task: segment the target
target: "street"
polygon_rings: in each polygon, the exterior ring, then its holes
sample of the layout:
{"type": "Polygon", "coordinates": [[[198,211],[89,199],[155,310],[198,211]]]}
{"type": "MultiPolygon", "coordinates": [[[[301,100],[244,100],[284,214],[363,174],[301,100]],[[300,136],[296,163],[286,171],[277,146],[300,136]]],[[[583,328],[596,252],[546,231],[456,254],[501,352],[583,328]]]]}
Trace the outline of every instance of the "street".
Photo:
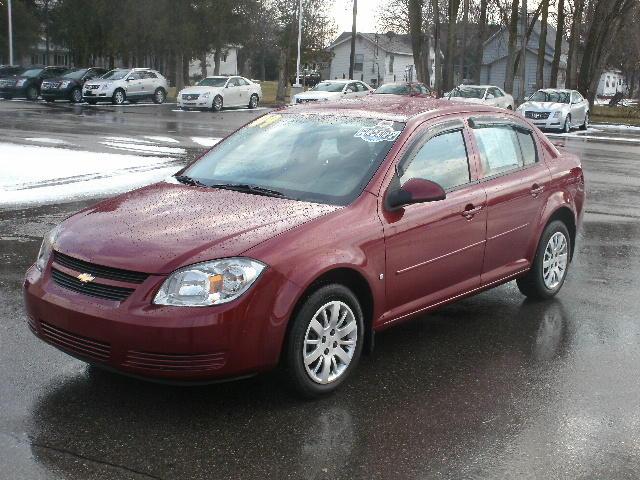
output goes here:
{"type": "Polygon", "coordinates": [[[100,198],[163,178],[236,129],[266,111],[181,112],[173,105],[97,106],[0,101],[0,360],[0,455],[5,479],[166,479],[189,478],[243,479],[536,478],[636,478],[640,463],[640,322],[640,129],[594,125],[585,132],[549,135],[555,144],[582,156],[588,192],[585,219],[564,289],[552,302],[525,301],[513,282],[461,301],[377,335],[374,354],[364,357],[350,382],[331,397],[303,403],[281,387],[277,372],[241,381],[194,387],[174,387],[143,382],[92,368],[35,338],[27,327],[20,288],[25,271],[35,260],[43,235],[57,223],[100,198]],[[15,178],[15,168],[34,169],[27,182],[15,178]],[[39,173],[57,172],[52,183],[39,173]],[[88,159],[80,175],[73,172],[88,159]]]}

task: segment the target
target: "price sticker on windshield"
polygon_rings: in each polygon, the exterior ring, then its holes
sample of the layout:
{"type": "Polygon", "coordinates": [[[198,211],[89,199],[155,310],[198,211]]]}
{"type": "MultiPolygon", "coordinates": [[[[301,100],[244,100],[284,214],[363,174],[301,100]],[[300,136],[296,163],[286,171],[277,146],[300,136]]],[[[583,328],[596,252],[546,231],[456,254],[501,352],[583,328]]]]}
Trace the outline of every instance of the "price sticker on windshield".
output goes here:
{"type": "Polygon", "coordinates": [[[374,143],[386,141],[391,142],[395,141],[401,132],[393,129],[393,122],[389,121],[382,121],[377,124],[372,126],[360,128],[354,135],[355,138],[360,138],[367,142],[374,143]]]}

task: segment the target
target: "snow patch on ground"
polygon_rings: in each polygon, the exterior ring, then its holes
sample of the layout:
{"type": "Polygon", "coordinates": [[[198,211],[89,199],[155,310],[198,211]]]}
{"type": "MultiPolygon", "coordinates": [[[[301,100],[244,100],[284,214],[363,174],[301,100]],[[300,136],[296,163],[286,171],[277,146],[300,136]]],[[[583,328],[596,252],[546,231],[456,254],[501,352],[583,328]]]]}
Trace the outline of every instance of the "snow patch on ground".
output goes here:
{"type": "Polygon", "coordinates": [[[38,143],[51,144],[63,145],[67,145],[69,144],[65,140],[52,138],[40,137],[26,137],[25,140],[38,143]]]}
{"type": "Polygon", "coordinates": [[[158,136],[145,136],[144,138],[158,142],[167,143],[179,143],[179,141],[170,137],[158,136]]]}
{"type": "Polygon", "coordinates": [[[595,126],[599,129],[612,130],[623,131],[627,131],[640,132],[640,126],[635,126],[619,124],[596,124],[595,126]]]}
{"type": "Polygon", "coordinates": [[[190,137],[193,142],[206,147],[212,147],[223,139],[220,138],[198,137],[197,137],[190,137]]]}
{"type": "Polygon", "coordinates": [[[181,165],[176,163],[176,158],[158,157],[68,150],[52,147],[21,145],[0,143],[0,209],[4,209],[27,205],[59,202],[113,195],[162,180],[180,169],[181,165]]]}

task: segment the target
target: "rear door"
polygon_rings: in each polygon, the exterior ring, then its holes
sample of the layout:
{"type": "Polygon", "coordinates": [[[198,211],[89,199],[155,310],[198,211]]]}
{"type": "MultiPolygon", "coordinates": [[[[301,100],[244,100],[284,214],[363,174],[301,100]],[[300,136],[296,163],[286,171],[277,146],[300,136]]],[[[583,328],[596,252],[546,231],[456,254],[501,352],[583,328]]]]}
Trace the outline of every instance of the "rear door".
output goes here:
{"type": "Polygon", "coordinates": [[[584,123],[586,113],[588,104],[582,96],[578,91],[571,91],[571,105],[572,125],[580,125],[584,123]]]}
{"type": "Polygon", "coordinates": [[[158,81],[157,75],[153,72],[149,71],[143,71],[142,74],[142,84],[143,86],[142,91],[143,95],[148,96],[152,96],[155,91],[156,87],[157,87],[158,81]]]}
{"type": "Polygon", "coordinates": [[[487,195],[487,231],[486,246],[482,271],[482,283],[485,285],[528,268],[531,260],[531,250],[533,243],[537,244],[537,239],[533,238],[536,231],[536,226],[546,200],[551,179],[550,173],[542,158],[542,152],[538,151],[536,135],[528,126],[511,119],[472,117],[469,122],[480,161],[480,178],[487,195]]]}
{"type": "Polygon", "coordinates": [[[409,141],[393,181],[403,184],[411,178],[422,178],[438,182],[447,192],[446,199],[440,201],[409,205],[393,212],[383,208],[381,214],[385,234],[386,254],[386,268],[387,318],[397,318],[422,309],[480,285],[480,281],[486,229],[486,195],[483,187],[475,179],[476,173],[469,141],[469,135],[460,119],[419,128],[409,141]]]}

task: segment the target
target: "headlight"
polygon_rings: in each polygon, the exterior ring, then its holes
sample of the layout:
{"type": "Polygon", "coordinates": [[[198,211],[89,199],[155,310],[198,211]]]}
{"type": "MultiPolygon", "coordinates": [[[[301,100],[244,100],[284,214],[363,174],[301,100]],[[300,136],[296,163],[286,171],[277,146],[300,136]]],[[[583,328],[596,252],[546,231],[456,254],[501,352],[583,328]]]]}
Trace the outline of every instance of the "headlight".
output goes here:
{"type": "Polygon", "coordinates": [[[555,111],[553,114],[552,118],[557,118],[561,116],[562,112],[560,111],[555,111]]]}
{"type": "Polygon", "coordinates": [[[17,87],[23,86],[26,82],[26,79],[21,79],[17,81],[16,84],[17,87]]]}
{"type": "Polygon", "coordinates": [[[71,82],[69,81],[62,81],[60,85],[60,88],[63,89],[67,88],[69,86],[71,82]]]}
{"type": "Polygon", "coordinates": [[[155,297],[152,303],[159,305],[188,306],[194,307],[215,305],[229,302],[237,298],[247,291],[259,276],[266,266],[260,262],[247,258],[238,257],[205,262],[182,268],[172,273],[164,282],[155,297]]]}
{"type": "Polygon", "coordinates": [[[205,99],[210,97],[210,92],[207,92],[201,95],[202,100],[203,99],[205,99]]]}
{"type": "Polygon", "coordinates": [[[54,243],[62,228],[58,225],[44,236],[37,258],[35,265],[37,269],[41,272],[43,272],[46,266],[52,251],[54,243]]]}

